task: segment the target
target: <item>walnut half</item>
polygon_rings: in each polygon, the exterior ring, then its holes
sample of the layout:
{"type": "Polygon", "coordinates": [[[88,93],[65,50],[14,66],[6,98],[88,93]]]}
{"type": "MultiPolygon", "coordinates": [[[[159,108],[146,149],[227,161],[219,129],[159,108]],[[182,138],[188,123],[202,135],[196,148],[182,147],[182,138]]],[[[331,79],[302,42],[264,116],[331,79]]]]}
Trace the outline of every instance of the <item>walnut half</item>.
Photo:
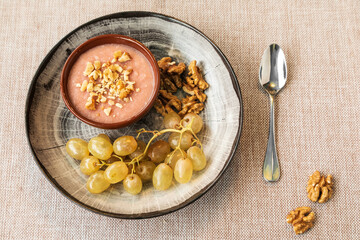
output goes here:
{"type": "Polygon", "coordinates": [[[310,207],[299,207],[294,210],[290,211],[290,212],[287,216],[286,221],[291,224],[293,225],[293,229],[296,234],[301,234],[305,232],[313,226],[313,221],[314,223],[315,216],[314,212],[312,212],[310,207]]]}
{"type": "Polygon", "coordinates": [[[333,192],[333,186],[332,177],[333,176],[329,175],[325,178],[325,176],[321,176],[320,172],[319,171],[315,171],[309,178],[307,187],[308,197],[311,201],[315,202],[324,203],[328,201],[331,197],[333,192]]]}

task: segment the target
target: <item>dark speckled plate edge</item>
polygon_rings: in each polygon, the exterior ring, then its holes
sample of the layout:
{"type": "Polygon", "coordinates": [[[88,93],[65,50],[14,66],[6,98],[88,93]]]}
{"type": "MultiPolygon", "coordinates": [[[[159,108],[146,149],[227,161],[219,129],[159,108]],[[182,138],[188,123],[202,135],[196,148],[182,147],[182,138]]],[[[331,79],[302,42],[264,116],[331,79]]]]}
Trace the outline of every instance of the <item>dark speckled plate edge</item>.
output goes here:
{"type": "Polygon", "coordinates": [[[240,87],[236,76],[229,62],[218,46],[203,33],[194,27],[178,19],[158,13],[142,11],[129,11],[127,12],[121,12],[103,16],[92,20],[76,28],[61,39],[50,51],[45,57],[41,63],[34,76],[29,87],[29,89],[26,100],[25,111],[25,125],[27,141],[30,147],[32,154],[37,165],[52,185],[68,199],[80,206],[95,213],[115,218],[130,219],[141,219],[154,217],[164,215],[180,209],[188,205],[198,199],[214,186],[214,185],[223,174],[232,159],[239,144],[243,121],[243,105],[240,87]],[[203,188],[197,193],[179,205],[164,210],[139,214],[118,214],[104,211],[88,206],[72,196],[59,185],[49,173],[39,160],[31,144],[30,139],[29,119],[30,109],[35,90],[34,86],[37,78],[44,69],[48,61],[58,48],[62,42],[75,32],[84,27],[91,24],[102,20],[114,18],[127,18],[130,17],[155,17],[184,26],[194,31],[205,39],[211,44],[222,59],[223,62],[227,68],[231,77],[234,89],[238,97],[240,104],[240,109],[239,128],[229,156],[219,174],[213,181],[203,188]]]}

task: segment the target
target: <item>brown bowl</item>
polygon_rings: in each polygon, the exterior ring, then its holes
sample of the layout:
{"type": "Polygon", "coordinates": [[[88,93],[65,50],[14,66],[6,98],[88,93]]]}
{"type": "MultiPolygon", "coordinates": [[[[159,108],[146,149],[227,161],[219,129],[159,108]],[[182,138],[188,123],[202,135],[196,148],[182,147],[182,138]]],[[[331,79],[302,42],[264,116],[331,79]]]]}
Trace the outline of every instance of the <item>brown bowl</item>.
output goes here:
{"type": "Polygon", "coordinates": [[[158,66],[155,58],[148,48],[138,41],[130,37],[116,34],[110,34],[106,35],[101,35],[90,39],[85,42],[75,49],[68,58],[64,66],[61,74],[60,87],[61,94],[65,104],[70,111],[79,119],[85,123],[98,128],[106,129],[110,129],[121,128],[129,125],[141,119],[153,106],[158,95],[160,84],[160,75],[158,66]],[[141,111],[132,118],[118,121],[113,123],[107,123],[97,122],[89,119],[78,112],[71,102],[69,97],[67,84],[69,74],[74,64],[81,54],[90,49],[99,45],[108,44],[112,43],[121,44],[127,45],[137,50],[144,55],[150,64],[153,71],[154,81],[154,88],[152,94],[148,103],[141,111]]]}

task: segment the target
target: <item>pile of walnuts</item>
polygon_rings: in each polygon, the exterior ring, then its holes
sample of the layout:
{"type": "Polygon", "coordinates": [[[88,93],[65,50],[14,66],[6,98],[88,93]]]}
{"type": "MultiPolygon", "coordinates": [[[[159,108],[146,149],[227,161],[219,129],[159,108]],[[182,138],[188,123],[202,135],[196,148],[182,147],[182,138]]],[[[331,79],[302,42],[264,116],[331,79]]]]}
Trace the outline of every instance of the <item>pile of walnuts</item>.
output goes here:
{"type": "MultiPolygon", "coordinates": [[[[331,197],[333,192],[333,183],[331,174],[326,177],[321,175],[319,171],[315,171],[309,178],[307,187],[308,197],[311,201],[320,203],[324,203],[328,201],[331,197]]],[[[300,207],[291,211],[287,216],[286,221],[293,225],[293,229],[296,234],[301,234],[312,228],[315,217],[315,213],[311,211],[311,207],[300,207]]]]}
{"type": "Polygon", "coordinates": [[[185,77],[186,65],[181,62],[177,64],[169,57],[165,57],[158,61],[160,72],[160,81],[161,79],[159,96],[154,106],[158,113],[162,114],[163,116],[167,113],[173,111],[177,112],[180,116],[184,116],[186,113],[191,112],[198,114],[204,109],[204,102],[206,101],[207,97],[204,91],[210,86],[204,79],[199,69],[196,65],[196,60],[191,61],[188,67],[188,72],[185,77]],[[173,95],[179,90],[177,89],[181,89],[188,95],[184,98],[180,100],[177,96],[173,95]]]}

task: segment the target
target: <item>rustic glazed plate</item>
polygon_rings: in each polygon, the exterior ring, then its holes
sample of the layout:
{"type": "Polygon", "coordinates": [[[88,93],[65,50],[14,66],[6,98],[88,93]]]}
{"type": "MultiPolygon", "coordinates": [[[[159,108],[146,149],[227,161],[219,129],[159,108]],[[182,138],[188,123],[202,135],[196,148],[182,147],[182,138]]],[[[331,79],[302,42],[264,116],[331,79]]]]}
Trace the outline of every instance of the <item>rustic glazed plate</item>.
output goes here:
{"type": "Polygon", "coordinates": [[[26,107],[26,127],[28,140],[35,159],[40,168],[53,185],[61,192],[72,201],[89,210],[112,217],[127,218],[143,218],[157,216],[174,211],[192,202],[206,192],[221,176],[233,156],[239,141],[242,124],[242,103],[239,85],[235,75],[228,61],[218,47],[200,31],[182,21],[163,15],[147,12],[123,12],[102,17],[91,21],[79,27],[67,35],[50,51],[41,64],[34,77],[29,90],[26,107]],[[75,48],[90,38],[105,34],[120,34],[129,36],[141,42],[150,49],[157,59],[167,56],[171,56],[177,61],[182,61],[188,64],[191,60],[196,59],[210,87],[206,92],[208,96],[205,109],[201,115],[205,121],[205,126],[200,135],[208,161],[206,168],[200,172],[196,172],[188,184],[180,184],[173,182],[172,186],[167,191],[157,191],[153,188],[151,183],[144,184],[143,190],[139,195],[133,196],[124,191],[121,183],[114,185],[102,194],[96,195],[91,194],[86,190],[85,185],[88,177],[82,174],[79,169],[79,161],[73,159],[66,154],[65,145],[70,138],[77,137],[87,140],[100,133],[107,133],[112,140],[125,134],[135,135],[137,129],[144,128],[152,130],[161,128],[162,117],[153,110],[138,122],[125,128],[114,130],[104,130],[92,127],[78,120],[66,107],[60,95],[60,77],[63,66],[67,58],[75,48]]]}

